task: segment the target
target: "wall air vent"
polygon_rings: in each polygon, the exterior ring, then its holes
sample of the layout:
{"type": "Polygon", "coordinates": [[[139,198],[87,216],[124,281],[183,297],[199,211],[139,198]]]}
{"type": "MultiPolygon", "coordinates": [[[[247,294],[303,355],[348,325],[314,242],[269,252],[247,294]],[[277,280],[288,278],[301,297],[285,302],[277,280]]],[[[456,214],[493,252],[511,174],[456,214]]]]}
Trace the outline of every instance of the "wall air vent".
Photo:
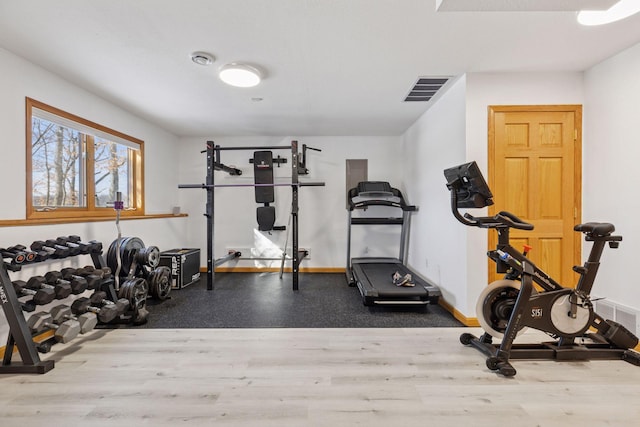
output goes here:
{"type": "Polygon", "coordinates": [[[404,100],[406,102],[427,102],[446,84],[450,77],[419,77],[416,82],[404,100]]]}

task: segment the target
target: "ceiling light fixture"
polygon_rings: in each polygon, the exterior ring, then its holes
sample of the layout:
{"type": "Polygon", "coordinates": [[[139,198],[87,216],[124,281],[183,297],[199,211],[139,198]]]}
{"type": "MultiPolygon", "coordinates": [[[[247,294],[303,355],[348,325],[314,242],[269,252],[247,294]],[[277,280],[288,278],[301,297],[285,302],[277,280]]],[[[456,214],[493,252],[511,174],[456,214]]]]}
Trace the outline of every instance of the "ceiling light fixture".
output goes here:
{"type": "Polygon", "coordinates": [[[215,61],[215,57],[207,52],[198,51],[190,54],[190,57],[193,62],[199,65],[206,66],[210,65],[215,61]]]}
{"type": "Polygon", "coordinates": [[[640,12],[640,2],[637,0],[620,0],[606,11],[580,11],[577,16],[577,19],[580,24],[588,26],[602,25],[621,20],[640,12]]]}
{"type": "Polygon", "coordinates": [[[221,67],[219,71],[219,76],[222,81],[230,85],[238,87],[252,87],[258,85],[261,81],[262,76],[259,70],[251,66],[240,63],[230,63],[221,67]]]}

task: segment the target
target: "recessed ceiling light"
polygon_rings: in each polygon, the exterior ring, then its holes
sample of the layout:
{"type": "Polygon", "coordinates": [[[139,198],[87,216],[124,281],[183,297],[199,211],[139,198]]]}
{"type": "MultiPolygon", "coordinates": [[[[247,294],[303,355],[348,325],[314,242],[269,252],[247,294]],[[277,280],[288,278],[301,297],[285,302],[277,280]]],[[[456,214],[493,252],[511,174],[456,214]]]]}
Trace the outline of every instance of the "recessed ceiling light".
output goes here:
{"type": "Polygon", "coordinates": [[[210,65],[215,61],[215,57],[212,55],[208,53],[200,51],[198,51],[190,54],[191,60],[195,63],[199,65],[206,66],[210,65]]]}
{"type": "Polygon", "coordinates": [[[580,24],[588,26],[602,25],[621,20],[640,12],[640,1],[636,0],[620,0],[606,11],[580,11],[577,16],[577,19],[580,24]]]}
{"type": "Polygon", "coordinates": [[[252,87],[258,85],[261,81],[262,76],[259,70],[246,64],[238,63],[230,63],[220,67],[219,76],[222,81],[230,85],[238,87],[252,87]]]}

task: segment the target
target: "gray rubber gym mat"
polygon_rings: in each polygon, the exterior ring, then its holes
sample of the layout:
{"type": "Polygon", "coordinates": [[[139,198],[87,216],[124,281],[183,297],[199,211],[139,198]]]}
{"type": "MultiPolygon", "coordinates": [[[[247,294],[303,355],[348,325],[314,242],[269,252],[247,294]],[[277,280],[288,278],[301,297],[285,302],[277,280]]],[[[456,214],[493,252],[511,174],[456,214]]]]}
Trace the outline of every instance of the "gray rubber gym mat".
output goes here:
{"type": "Polygon", "coordinates": [[[420,327],[458,327],[463,325],[441,306],[364,306],[357,288],[347,286],[344,274],[326,274],[314,273],[300,274],[298,291],[292,291],[291,274],[285,274],[281,280],[278,273],[216,273],[215,290],[206,291],[206,277],[202,277],[201,281],[180,290],[172,290],[170,299],[161,302],[149,301],[148,308],[150,313],[148,323],[139,327],[154,328],[271,328],[275,327],[294,328],[420,327]]]}

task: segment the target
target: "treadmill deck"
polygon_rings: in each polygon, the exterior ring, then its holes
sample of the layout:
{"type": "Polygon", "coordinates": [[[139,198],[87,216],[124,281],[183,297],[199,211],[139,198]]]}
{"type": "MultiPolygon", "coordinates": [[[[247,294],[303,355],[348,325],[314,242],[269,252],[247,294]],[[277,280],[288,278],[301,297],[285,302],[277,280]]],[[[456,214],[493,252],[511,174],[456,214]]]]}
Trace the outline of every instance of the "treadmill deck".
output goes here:
{"type": "Polygon", "coordinates": [[[352,263],[352,270],[353,278],[362,295],[365,305],[378,304],[419,304],[436,303],[441,294],[439,289],[434,284],[430,283],[417,275],[396,258],[353,258],[352,263]],[[397,286],[392,282],[392,276],[397,271],[402,275],[411,274],[415,287],[397,286]]]}

